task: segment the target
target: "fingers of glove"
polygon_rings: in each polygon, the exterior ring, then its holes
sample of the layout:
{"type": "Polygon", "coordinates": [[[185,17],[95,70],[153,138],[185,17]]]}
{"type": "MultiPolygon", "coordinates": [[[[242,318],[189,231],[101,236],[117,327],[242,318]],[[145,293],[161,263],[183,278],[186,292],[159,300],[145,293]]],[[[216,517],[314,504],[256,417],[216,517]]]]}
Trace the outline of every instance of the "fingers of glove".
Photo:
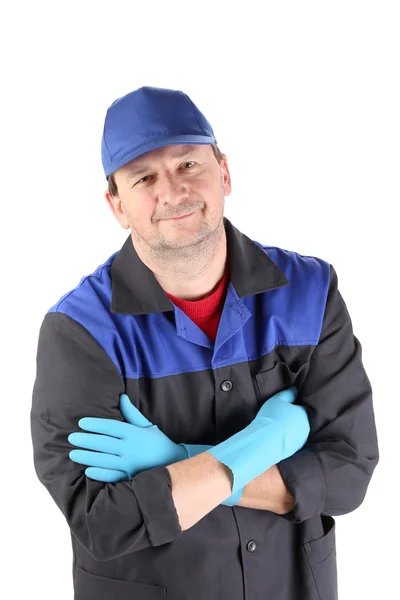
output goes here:
{"type": "Polygon", "coordinates": [[[295,388],[288,389],[276,394],[270,398],[262,405],[257,414],[255,418],[260,417],[278,418],[283,417],[284,414],[291,411],[293,407],[292,402],[294,402],[296,396],[294,392],[295,388]]]}
{"type": "Polygon", "coordinates": [[[127,422],[134,425],[142,427],[148,427],[153,425],[131,402],[129,398],[126,394],[120,394],[120,409],[122,414],[127,422]]]}
{"type": "Polygon", "coordinates": [[[308,413],[305,407],[298,405],[294,406],[294,408],[298,410],[296,410],[297,414],[296,416],[298,424],[300,425],[304,434],[308,437],[308,436],[310,432],[310,423],[308,413]]]}
{"type": "Polygon", "coordinates": [[[88,467],[85,471],[85,473],[88,478],[103,482],[113,483],[115,482],[129,480],[127,473],[123,471],[110,469],[92,467],[88,467]]]}
{"type": "Polygon", "coordinates": [[[123,439],[126,435],[131,426],[130,424],[118,420],[101,418],[91,417],[85,417],[80,419],[78,423],[79,427],[84,430],[112,436],[118,438],[123,439]]]}
{"type": "Polygon", "coordinates": [[[297,394],[297,389],[294,385],[290,387],[277,393],[269,399],[275,399],[275,401],[279,401],[289,403],[293,403],[296,398],[297,394]]]}
{"type": "Polygon", "coordinates": [[[74,432],[68,436],[68,441],[73,445],[78,447],[100,452],[103,452],[116,455],[120,455],[122,450],[121,445],[122,443],[120,439],[105,435],[100,435],[89,433],[74,432]]]}
{"type": "Polygon", "coordinates": [[[285,447],[290,450],[289,455],[303,447],[309,437],[310,427],[307,412],[304,407],[298,405],[290,406],[290,410],[282,417],[281,423],[284,429],[285,441],[285,447]]]}
{"type": "Polygon", "coordinates": [[[73,461],[87,466],[121,470],[122,461],[120,457],[117,456],[99,452],[93,452],[82,450],[72,450],[69,454],[69,458],[73,461]]]}

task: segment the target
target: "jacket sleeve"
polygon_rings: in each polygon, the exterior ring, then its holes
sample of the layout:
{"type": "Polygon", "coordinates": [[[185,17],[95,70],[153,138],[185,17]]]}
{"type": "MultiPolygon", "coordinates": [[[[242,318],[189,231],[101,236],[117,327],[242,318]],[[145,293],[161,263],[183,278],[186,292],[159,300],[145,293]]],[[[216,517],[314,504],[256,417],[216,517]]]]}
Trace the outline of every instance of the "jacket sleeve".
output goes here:
{"type": "Polygon", "coordinates": [[[345,303],[338,289],[338,279],[334,268],[330,264],[330,281],[320,339],[311,356],[308,373],[303,387],[299,391],[298,400],[307,410],[310,422],[310,435],[304,447],[294,455],[277,464],[287,489],[295,499],[295,508],[280,517],[298,523],[320,514],[332,516],[349,513],[359,507],[363,501],[374,470],[379,460],[378,443],[373,406],[371,385],[362,362],[362,350],[360,342],[353,334],[352,323],[345,303]]]}
{"type": "Polygon", "coordinates": [[[98,560],[108,560],[151,546],[158,546],[172,541],[179,537],[182,533],[172,496],[170,475],[166,467],[158,467],[139,473],[129,481],[110,483],[99,482],[86,477],[85,472],[86,466],[75,463],[68,456],[73,447],[67,439],[71,432],[80,431],[78,420],[85,416],[91,416],[123,420],[119,407],[119,395],[125,391],[123,378],[115,365],[91,334],[75,320],[62,313],[50,312],[45,316],[40,330],[37,354],[37,369],[33,392],[31,415],[31,431],[33,446],[34,467],[38,477],[64,515],[73,534],[91,555],[98,560]]]}

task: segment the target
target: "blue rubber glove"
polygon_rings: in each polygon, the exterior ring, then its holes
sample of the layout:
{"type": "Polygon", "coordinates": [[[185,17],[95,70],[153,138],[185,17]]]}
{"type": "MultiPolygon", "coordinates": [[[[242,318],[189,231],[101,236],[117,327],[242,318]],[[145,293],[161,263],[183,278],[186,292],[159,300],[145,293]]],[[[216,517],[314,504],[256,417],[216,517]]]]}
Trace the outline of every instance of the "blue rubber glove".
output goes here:
{"type": "MultiPolygon", "coordinates": [[[[180,461],[208,450],[213,446],[203,445],[177,444],[172,441],[133,406],[126,394],[121,394],[120,399],[120,409],[127,423],[111,419],[85,417],[78,422],[80,428],[93,433],[74,432],[68,436],[68,441],[73,445],[87,450],[72,450],[68,456],[75,462],[90,466],[85,472],[89,478],[105,482],[113,482],[128,480],[138,472],[158,466],[164,466],[180,461]]],[[[228,506],[234,506],[243,494],[244,488],[229,496],[223,503],[228,506]]]]}
{"type": "Polygon", "coordinates": [[[207,451],[222,463],[229,467],[233,474],[233,483],[232,492],[234,493],[274,465],[291,456],[304,446],[310,431],[310,427],[307,413],[304,407],[292,404],[296,398],[297,392],[295,386],[274,395],[266,401],[258,412],[254,420],[245,428],[207,451]]]}

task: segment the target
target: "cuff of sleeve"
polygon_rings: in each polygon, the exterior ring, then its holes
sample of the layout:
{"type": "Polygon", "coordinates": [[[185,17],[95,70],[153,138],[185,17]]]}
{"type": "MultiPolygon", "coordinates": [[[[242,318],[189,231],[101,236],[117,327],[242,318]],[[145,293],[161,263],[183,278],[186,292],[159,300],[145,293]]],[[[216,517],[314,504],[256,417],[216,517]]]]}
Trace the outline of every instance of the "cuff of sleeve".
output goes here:
{"type": "Polygon", "coordinates": [[[244,487],[242,487],[235,492],[231,494],[231,496],[226,499],[226,500],[221,503],[224,505],[229,506],[231,507],[237,505],[237,504],[241,498],[244,492],[244,487]]]}
{"type": "Polygon", "coordinates": [[[153,546],[159,546],[173,541],[182,535],[182,531],[172,494],[172,484],[169,472],[166,467],[162,466],[146,470],[139,473],[131,480],[132,487],[138,502],[149,538],[153,546]]]}
{"type": "Polygon", "coordinates": [[[285,484],[295,501],[295,505],[292,511],[279,516],[291,522],[300,523],[322,513],[324,508],[325,500],[325,487],[322,472],[315,454],[309,448],[303,448],[295,454],[277,464],[279,470],[285,484]]]}

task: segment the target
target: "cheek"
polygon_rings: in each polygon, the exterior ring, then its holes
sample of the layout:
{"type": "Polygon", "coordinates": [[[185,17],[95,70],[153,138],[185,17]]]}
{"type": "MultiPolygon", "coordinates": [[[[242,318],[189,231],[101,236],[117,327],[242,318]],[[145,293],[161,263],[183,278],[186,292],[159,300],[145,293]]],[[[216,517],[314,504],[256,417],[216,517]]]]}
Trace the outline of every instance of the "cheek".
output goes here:
{"type": "Polygon", "coordinates": [[[130,224],[146,223],[146,222],[151,220],[151,219],[154,214],[154,203],[144,198],[140,198],[142,199],[137,199],[133,202],[127,203],[124,206],[124,210],[126,217],[130,224]]]}
{"type": "Polygon", "coordinates": [[[215,197],[219,195],[221,186],[220,181],[217,179],[210,180],[210,177],[204,177],[193,181],[192,189],[194,193],[204,199],[215,197]]]}

